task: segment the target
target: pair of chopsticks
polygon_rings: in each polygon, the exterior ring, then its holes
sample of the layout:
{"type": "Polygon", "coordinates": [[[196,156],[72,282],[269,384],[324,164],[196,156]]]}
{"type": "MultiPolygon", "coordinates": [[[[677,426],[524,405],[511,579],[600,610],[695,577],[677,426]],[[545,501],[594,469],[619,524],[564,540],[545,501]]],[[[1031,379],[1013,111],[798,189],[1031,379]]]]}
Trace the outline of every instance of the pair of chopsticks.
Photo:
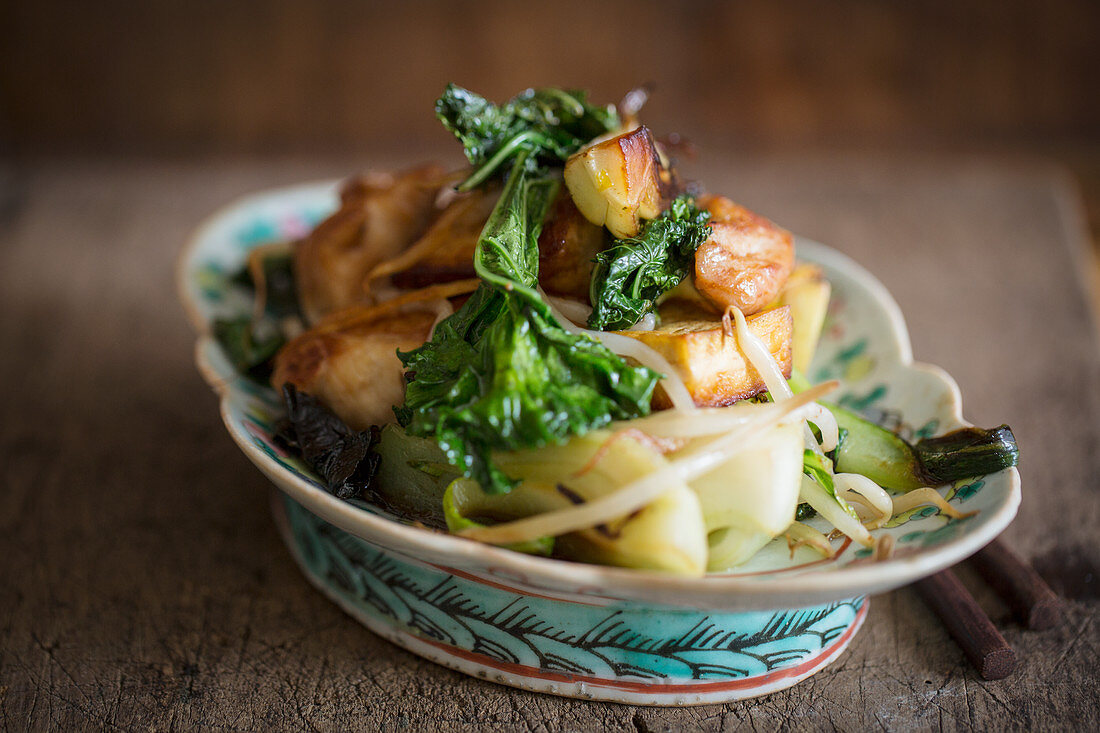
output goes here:
{"type": "MultiPolygon", "coordinates": [[[[1011,674],[1016,666],[1016,653],[955,574],[948,569],[919,581],[916,586],[924,601],[933,610],[982,677],[987,680],[1001,679],[1011,674]]],[[[1028,630],[1044,630],[1059,625],[1063,619],[1063,602],[1037,573],[1001,540],[995,540],[968,560],[982,577],[1007,604],[1018,621],[1028,630]]]]}

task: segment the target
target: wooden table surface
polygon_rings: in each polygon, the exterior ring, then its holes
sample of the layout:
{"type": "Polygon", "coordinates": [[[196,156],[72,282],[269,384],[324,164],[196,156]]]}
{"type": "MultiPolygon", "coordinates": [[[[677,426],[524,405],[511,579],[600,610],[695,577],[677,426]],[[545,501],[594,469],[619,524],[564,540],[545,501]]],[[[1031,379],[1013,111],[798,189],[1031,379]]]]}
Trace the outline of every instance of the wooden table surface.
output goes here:
{"type": "Polygon", "coordinates": [[[215,400],[192,366],[192,337],[174,293],[173,261],[187,233],[201,218],[236,195],[271,186],[348,173],[366,164],[361,160],[137,162],[55,160],[26,164],[0,190],[0,536],[0,726],[7,728],[230,728],[592,729],[869,728],[1097,729],[1100,724],[1098,568],[1100,564],[1100,347],[1084,294],[1086,265],[1082,216],[1067,179],[1056,169],[1024,160],[922,156],[878,158],[821,155],[817,157],[715,160],[696,174],[796,231],[849,252],[885,282],[908,317],[916,358],[940,364],[957,378],[972,422],[1013,425],[1022,451],[1023,504],[1006,537],[1070,601],[1067,623],[1052,632],[1027,632],[1011,621],[1005,607],[968,571],[962,575],[1020,655],[1019,670],[1007,680],[983,683],[912,589],[874,597],[866,626],[840,660],[804,683],[761,700],[691,709],[642,708],[566,700],[505,688],[447,671],[374,637],[308,586],[280,542],[267,510],[267,482],[236,449],[221,427],[215,400]]]}

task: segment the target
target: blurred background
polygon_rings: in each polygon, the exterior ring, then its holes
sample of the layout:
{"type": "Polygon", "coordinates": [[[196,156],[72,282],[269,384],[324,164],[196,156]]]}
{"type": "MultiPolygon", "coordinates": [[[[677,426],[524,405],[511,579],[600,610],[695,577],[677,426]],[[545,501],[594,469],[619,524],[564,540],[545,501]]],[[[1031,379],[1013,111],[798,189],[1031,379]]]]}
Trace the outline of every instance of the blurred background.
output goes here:
{"type": "Polygon", "coordinates": [[[861,0],[773,2],[606,2],[562,0],[551,5],[484,0],[368,3],[355,0],[141,2],[133,0],[2,4],[0,21],[0,150],[9,160],[37,156],[354,156],[354,168],[370,164],[361,156],[416,147],[455,155],[456,149],[427,109],[445,83],[452,80],[500,101],[527,86],[548,84],[589,88],[598,100],[615,100],[638,83],[653,82],[655,91],[644,117],[658,132],[676,131],[701,145],[754,154],[826,150],[1002,153],[1047,157],[1070,168],[1085,194],[1093,234],[1100,230],[1100,7],[1095,0],[996,2],[926,0],[904,3],[861,0]]]}

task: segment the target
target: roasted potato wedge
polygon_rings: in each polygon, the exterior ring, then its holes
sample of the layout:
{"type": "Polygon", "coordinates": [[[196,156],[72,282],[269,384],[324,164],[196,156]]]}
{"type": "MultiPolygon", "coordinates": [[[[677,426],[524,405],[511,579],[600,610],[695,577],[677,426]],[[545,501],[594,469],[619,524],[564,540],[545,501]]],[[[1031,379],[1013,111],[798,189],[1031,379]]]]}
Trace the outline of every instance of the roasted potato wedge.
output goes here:
{"type": "Polygon", "coordinates": [[[594,143],[575,154],[566,163],[564,173],[565,182],[576,206],[588,221],[597,226],[605,226],[618,238],[634,236],[640,231],[642,220],[655,218],[661,211],[661,165],[655,143],[648,129],[643,126],[612,138],[594,143]]]}
{"type": "MultiPolygon", "coordinates": [[[[637,339],[654,349],[668,360],[682,378],[696,405],[711,407],[724,406],[754,396],[766,389],[763,379],[751,365],[739,347],[736,336],[726,334],[720,320],[666,321],[654,331],[624,331],[619,333],[637,339]]],[[[789,307],[785,306],[756,314],[746,319],[750,330],[763,340],[787,377],[790,373],[791,363],[792,321],[789,307]]],[[[654,398],[654,407],[661,408],[672,406],[667,397],[660,389],[654,398]]]]}
{"type": "Polygon", "coordinates": [[[608,237],[604,229],[588,221],[578,209],[567,191],[561,191],[539,237],[539,283],[549,294],[575,298],[587,303],[589,296],[590,282],[595,256],[607,246],[608,237]]]}
{"type": "Polygon", "coordinates": [[[276,356],[272,383],[278,390],[285,383],[292,383],[300,390],[318,398],[349,426],[359,430],[395,421],[391,406],[403,403],[405,386],[402,365],[395,351],[412,349],[426,341],[438,314],[429,309],[418,307],[402,309],[370,308],[358,306],[334,314],[286,344],[276,356]],[[349,325],[334,327],[341,319],[349,325]]]}
{"type": "Polygon", "coordinates": [[[366,300],[364,280],[375,265],[396,255],[425,231],[436,215],[435,199],[438,191],[448,178],[440,166],[428,165],[393,175],[377,174],[349,182],[341,191],[341,207],[294,247],[294,269],[301,309],[308,322],[315,323],[329,313],[366,300]]]}
{"type": "Polygon", "coordinates": [[[477,248],[477,240],[500,196],[500,186],[491,186],[459,195],[450,201],[424,234],[398,256],[375,265],[368,277],[368,284],[384,277],[392,278],[393,284],[400,288],[420,288],[438,283],[474,277],[474,252],[477,248]]]}
{"type": "Polygon", "coordinates": [[[831,292],[830,283],[825,279],[821,268],[814,265],[800,263],[795,268],[778,300],[778,305],[790,306],[793,325],[792,356],[793,367],[804,374],[809,370],[825,320],[831,292]]]}

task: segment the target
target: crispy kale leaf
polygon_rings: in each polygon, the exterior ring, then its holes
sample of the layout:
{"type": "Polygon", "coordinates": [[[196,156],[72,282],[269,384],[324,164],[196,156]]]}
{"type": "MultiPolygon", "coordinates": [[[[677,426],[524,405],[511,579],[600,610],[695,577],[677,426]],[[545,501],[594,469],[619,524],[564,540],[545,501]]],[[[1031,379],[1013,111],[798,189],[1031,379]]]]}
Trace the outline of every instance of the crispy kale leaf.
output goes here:
{"type": "Polygon", "coordinates": [[[544,169],[529,169],[530,150],[518,154],[501,196],[480,237],[475,255],[475,268],[483,284],[459,310],[436,327],[432,340],[415,350],[399,354],[407,369],[406,403],[395,411],[409,434],[436,438],[449,461],[490,493],[509,491],[516,483],[492,463],[491,451],[535,447],[559,442],[612,421],[647,414],[658,375],[645,368],[633,367],[591,338],[564,331],[537,292],[538,253],[537,240],[543,219],[560,183],[544,169]]]}
{"type": "Polygon", "coordinates": [[[339,498],[346,499],[362,496],[368,487],[377,469],[379,456],[370,450],[377,438],[372,431],[357,431],[351,428],[313,396],[297,390],[292,383],[283,385],[283,396],[288,418],[280,428],[277,437],[287,446],[299,451],[305,461],[324,478],[330,492],[339,498]]]}
{"type": "Polygon", "coordinates": [[[435,103],[435,113],[448,130],[452,132],[463,146],[464,152],[471,165],[482,166],[505,141],[518,133],[515,116],[503,108],[468,90],[450,83],[435,103]]]}
{"type": "Polygon", "coordinates": [[[593,307],[588,323],[590,328],[601,330],[620,330],[629,328],[654,309],[657,298],[680,283],[693,267],[695,250],[707,239],[709,214],[696,208],[690,197],[682,196],[675,199],[668,210],[646,224],[638,236],[618,240],[608,249],[598,254],[592,274],[590,296],[593,307]]]}
{"type": "Polygon", "coordinates": [[[499,106],[464,88],[449,84],[435,104],[436,116],[459,140],[469,161],[477,170],[459,186],[459,190],[469,190],[488,180],[511,159],[525,151],[535,153],[527,158],[527,170],[532,173],[540,165],[562,162],[592,139],[618,127],[619,119],[614,107],[600,107],[589,104],[584,91],[567,91],[555,88],[529,89],[499,106]]]}

